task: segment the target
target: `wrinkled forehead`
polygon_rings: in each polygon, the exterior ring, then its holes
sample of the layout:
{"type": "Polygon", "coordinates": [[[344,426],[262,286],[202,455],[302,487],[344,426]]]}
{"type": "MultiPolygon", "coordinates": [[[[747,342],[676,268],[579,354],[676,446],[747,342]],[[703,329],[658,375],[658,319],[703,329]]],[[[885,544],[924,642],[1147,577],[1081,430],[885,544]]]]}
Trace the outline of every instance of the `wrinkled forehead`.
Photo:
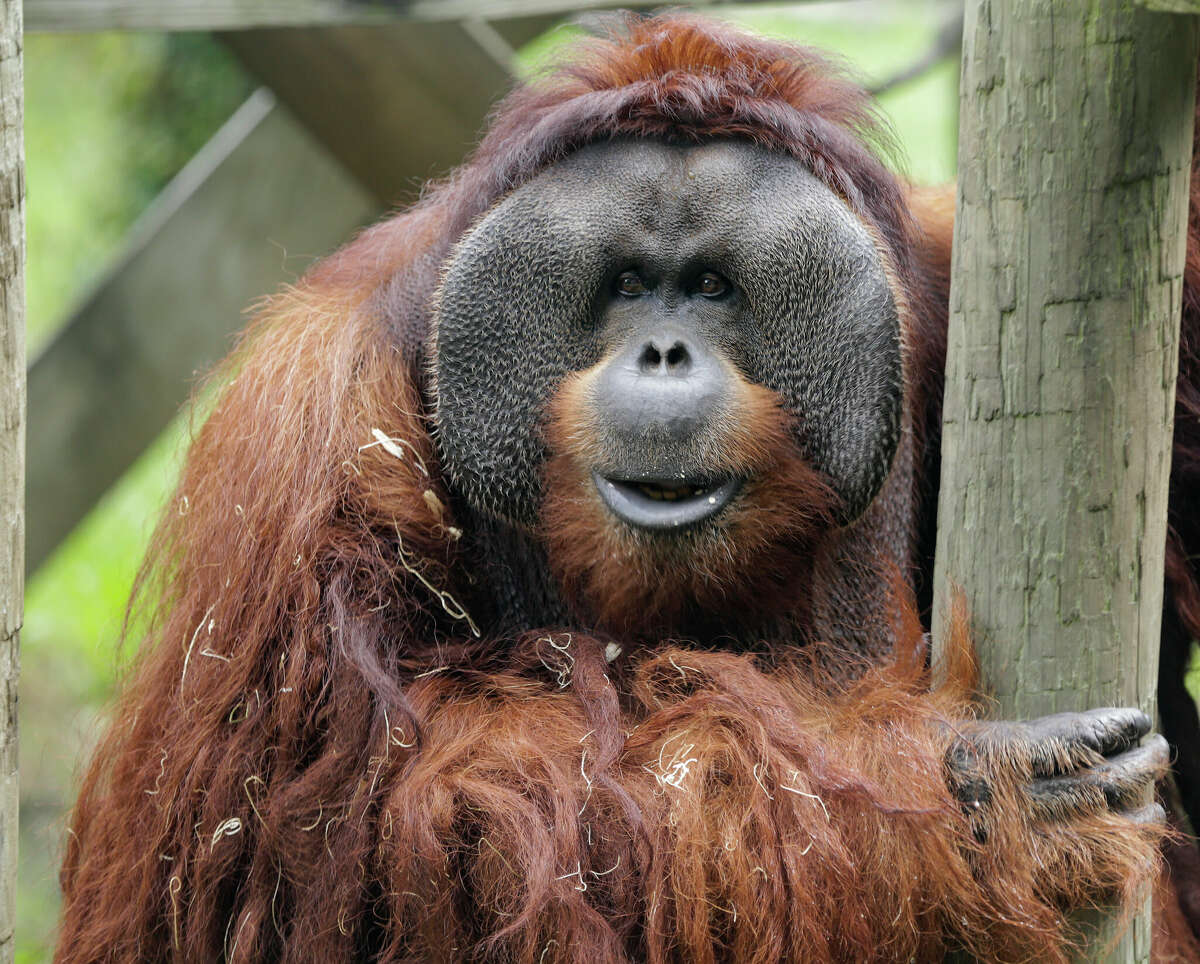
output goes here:
{"type": "Polygon", "coordinates": [[[698,145],[681,145],[646,139],[619,139],[586,146],[548,169],[514,193],[502,207],[536,206],[546,222],[565,235],[580,234],[622,246],[655,240],[655,247],[698,244],[720,248],[743,245],[749,235],[763,242],[786,235],[792,242],[857,235],[867,242],[865,229],[844,203],[797,160],[745,142],[727,140],[698,145]]]}

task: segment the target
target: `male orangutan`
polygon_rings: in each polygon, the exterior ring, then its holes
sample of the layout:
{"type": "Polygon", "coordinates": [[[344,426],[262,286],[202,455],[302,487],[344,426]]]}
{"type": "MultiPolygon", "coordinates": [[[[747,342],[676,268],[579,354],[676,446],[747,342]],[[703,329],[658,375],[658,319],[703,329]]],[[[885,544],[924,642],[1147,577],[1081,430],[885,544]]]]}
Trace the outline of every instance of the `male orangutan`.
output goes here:
{"type": "MultiPolygon", "coordinates": [[[[1016,724],[975,719],[969,649],[960,638],[941,687],[930,689],[919,614],[934,493],[949,231],[944,205],[919,224],[912,199],[875,153],[884,138],[865,94],[816,53],[686,17],[629,19],[613,38],[586,41],[561,68],[509,96],[471,160],[409,211],[373,227],[270,302],[220,375],[225,385],[191,452],[137,588],[148,637],[82,787],[66,854],[59,961],[933,961],[957,946],[988,960],[1063,960],[1065,912],[1095,898],[1131,896],[1156,873],[1163,812],[1137,800],[1168,760],[1166,744],[1137,710],[1099,710],[1016,724]]],[[[1179,516],[1172,548],[1174,619],[1196,633],[1196,524],[1179,516]]],[[[1198,452],[1196,354],[1180,388],[1188,453],[1198,452]]],[[[1174,510],[1197,477],[1195,457],[1177,467],[1174,510]]]]}

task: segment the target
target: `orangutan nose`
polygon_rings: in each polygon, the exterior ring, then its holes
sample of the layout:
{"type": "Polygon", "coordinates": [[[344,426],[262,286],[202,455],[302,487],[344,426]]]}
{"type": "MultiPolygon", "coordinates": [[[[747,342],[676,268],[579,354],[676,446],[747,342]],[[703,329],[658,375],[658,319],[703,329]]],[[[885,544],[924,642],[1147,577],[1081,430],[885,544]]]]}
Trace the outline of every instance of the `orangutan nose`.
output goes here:
{"type": "Polygon", "coordinates": [[[598,379],[595,401],[601,415],[619,438],[631,444],[685,444],[711,426],[713,418],[727,406],[732,387],[732,376],[700,337],[679,327],[665,326],[649,335],[631,338],[626,347],[605,366],[598,379]]]}
{"type": "Polygon", "coordinates": [[[679,376],[686,376],[691,368],[691,354],[685,341],[681,339],[672,339],[651,338],[644,345],[638,361],[639,368],[643,375],[660,374],[679,376]]]}

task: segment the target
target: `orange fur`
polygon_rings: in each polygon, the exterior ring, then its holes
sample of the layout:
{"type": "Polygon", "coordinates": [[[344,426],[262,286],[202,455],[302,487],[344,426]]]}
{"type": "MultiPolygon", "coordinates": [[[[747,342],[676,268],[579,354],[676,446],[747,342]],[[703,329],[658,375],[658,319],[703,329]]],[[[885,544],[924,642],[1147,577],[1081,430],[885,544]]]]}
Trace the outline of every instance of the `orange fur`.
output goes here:
{"type": "Polygon", "coordinates": [[[881,573],[878,603],[894,615],[898,645],[893,662],[836,673],[854,661],[833,644],[758,653],[705,652],[632,635],[683,593],[734,620],[772,594],[744,593],[748,577],[802,597],[806,556],[828,503],[823,485],[785,443],[784,420],[773,399],[752,387],[746,424],[732,427],[734,464],[777,466],[758,501],[784,518],[786,555],[773,548],[779,522],[747,515],[732,564],[714,549],[698,573],[680,573],[641,546],[587,541],[598,509],[578,493],[573,430],[587,413],[567,385],[553,414],[547,535],[557,567],[582,574],[575,592],[602,614],[596,625],[533,627],[512,639],[471,618],[486,560],[462,558],[451,493],[444,487],[425,416],[424,341],[439,266],[466,226],[507,191],[585,141],[617,135],[749,139],[804,162],[873,229],[911,301],[917,353],[936,343],[937,310],[919,282],[924,262],[899,186],[865,144],[878,140],[866,96],[816,54],[686,18],[631,20],[626,38],[591,42],[569,66],[510,97],[472,161],[411,211],[372,229],[267,305],[219,378],[226,384],[189,453],[177,494],[159,526],[134,601],[146,639],[82,785],[63,866],[64,913],[57,961],[744,961],[934,960],[960,946],[987,960],[1065,961],[1064,908],[1107,895],[1131,896],[1153,873],[1157,831],[1102,814],[1047,827],[1032,821],[1023,785],[1031,764],[1018,753],[995,772],[997,806],[984,843],[946,785],[945,756],[959,722],[971,717],[972,668],[961,623],[943,685],[931,688],[906,572],[881,573]],[[602,552],[633,553],[629,570],[661,567],[663,588],[648,594],[588,565],[602,552]]]}
{"type": "Polygon", "coordinates": [[[705,461],[720,475],[749,477],[745,497],[730,509],[720,531],[702,531],[671,540],[611,525],[585,467],[596,462],[590,453],[595,434],[588,392],[589,382],[604,362],[568,380],[553,401],[547,434],[552,454],[546,473],[545,535],[551,565],[566,590],[594,617],[598,628],[620,635],[634,633],[645,635],[686,624],[689,613],[718,612],[737,616],[737,599],[754,599],[754,609],[746,618],[758,620],[787,605],[794,620],[803,616],[795,607],[804,597],[796,588],[809,583],[820,533],[828,531],[835,498],[820,476],[803,461],[788,430],[789,421],[774,394],[735,375],[733,382],[741,399],[730,406],[731,412],[705,461]]]}

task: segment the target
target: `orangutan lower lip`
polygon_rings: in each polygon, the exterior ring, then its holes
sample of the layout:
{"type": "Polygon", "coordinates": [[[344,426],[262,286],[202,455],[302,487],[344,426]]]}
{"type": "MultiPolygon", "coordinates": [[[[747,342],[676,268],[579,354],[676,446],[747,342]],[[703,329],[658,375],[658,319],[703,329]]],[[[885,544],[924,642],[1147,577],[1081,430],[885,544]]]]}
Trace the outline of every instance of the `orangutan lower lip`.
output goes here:
{"type": "Polygon", "coordinates": [[[655,480],[628,481],[608,478],[595,471],[593,477],[597,490],[607,507],[623,521],[640,528],[663,531],[692,526],[716,515],[728,506],[741,488],[742,480],[737,478],[702,482],[682,482],[655,480]]]}

